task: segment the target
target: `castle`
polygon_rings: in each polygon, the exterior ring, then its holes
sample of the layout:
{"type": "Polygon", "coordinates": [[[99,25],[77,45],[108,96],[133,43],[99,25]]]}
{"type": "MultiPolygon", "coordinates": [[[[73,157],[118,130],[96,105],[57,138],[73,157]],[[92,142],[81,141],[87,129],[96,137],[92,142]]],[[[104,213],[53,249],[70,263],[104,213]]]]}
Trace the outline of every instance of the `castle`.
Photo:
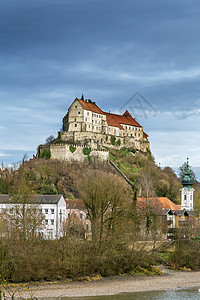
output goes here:
{"type": "Polygon", "coordinates": [[[134,119],[127,110],[123,115],[119,115],[111,113],[103,112],[95,103],[88,99],[84,101],[84,100],[76,98],[70,106],[66,115],[63,119],[63,132],[61,132],[61,137],[63,141],[72,141],[75,143],[79,142],[85,144],[93,149],[97,149],[101,146],[114,146],[123,147],[125,146],[134,148],[145,152],[149,146],[148,135],[143,131],[143,127],[134,119]]]}
{"type": "Polygon", "coordinates": [[[80,99],[76,98],[69,108],[67,113],[63,119],[63,126],[62,131],[58,133],[58,138],[50,145],[51,157],[54,158],[70,160],[74,159],[83,160],[83,148],[87,148],[91,149],[91,156],[95,157],[99,157],[104,160],[108,158],[108,152],[104,147],[113,147],[118,149],[126,147],[145,152],[149,149],[148,135],[143,131],[143,127],[135,120],[127,110],[121,115],[105,112],[100,109],[97,104],[89,99],[80,99]],[[74,152],[70,146],[75,148],[74,152]]]}

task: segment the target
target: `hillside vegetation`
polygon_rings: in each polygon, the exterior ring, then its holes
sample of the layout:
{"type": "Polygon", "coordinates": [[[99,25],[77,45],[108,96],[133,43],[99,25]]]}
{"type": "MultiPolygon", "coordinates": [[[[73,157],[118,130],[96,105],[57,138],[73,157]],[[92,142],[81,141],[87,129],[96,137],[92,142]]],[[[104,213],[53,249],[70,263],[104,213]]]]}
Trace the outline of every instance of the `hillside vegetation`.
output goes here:
{"type": "MultiPolygon", "coordinates": [[[[79,197],[77,190],[77,182],[83,175],[92,170],[98,170],[107,173],[112,173],[120,176],[114,168],[109,163],[105,162],[104,163],[96,161],[91,162],[87,161],[83,163],[75,162],[71,163],[57,160],[42,159],[38,159],[28,162],[24,162],[15,176],[5,175],[0,178],[0,193],[12,193],[14,184],[22,169],[30,185],[33,192],[44,194],[62,194],[67,198],[71,198],[71,199],[79,197]]],[[[136,151],[126,148],[121,150],[113,149],[109,149],[110,154],[110,158],[115,164],[127,177],[135,186],[138,196],[152,196],[167,197],[176,203],[180,203],[180,192],[181,184],[173,170],[169,167],[165,167],[163,170],[155,164],[154,160],[150,152],[146,153],[133,153],[136,151]]]]}
{"type": "Polygon", "coordinates": [[[118,150],[114,149],[110,149],[110,158],[135,186],[139,196],[140,195],[146,197],[147,195],[150,196],[167,197],[171,200],[176,203],[180,203],[180,192],[181,184],[179,180],[173,170],[169,167],[165,167],[163,170],[155,164],[154,159],[149,150],[146,154],[144,153],[133,153],[136,151],[129,149],[118,150]]]}

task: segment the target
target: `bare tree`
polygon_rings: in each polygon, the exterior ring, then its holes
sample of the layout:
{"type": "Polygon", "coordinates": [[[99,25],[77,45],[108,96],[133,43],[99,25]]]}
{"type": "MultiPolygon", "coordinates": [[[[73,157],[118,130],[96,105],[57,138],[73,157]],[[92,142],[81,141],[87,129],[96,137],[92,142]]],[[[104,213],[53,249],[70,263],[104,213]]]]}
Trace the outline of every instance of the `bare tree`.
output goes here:
{"type": "Polygon", "coordinates": [[[49,144],[56,138],[52,135],[50,135],[50,136],[46,138],[46,144],[49,144]]]}
{"type": "Polygon", "coordinates": [[[92,231],[92,239],[101,243],[104,233],[106,233],[106,230],[113,230],[114,228],[115,222],[122,211],[122,204],[126,202],[131,192],[130,188],[121,178],[120,180],[118,176],[100,171],[96,172],[90,172],[84,177],[78,181],[78,190],[79,194],[85,205],[85,208],[89,219],[90,219],[92,231]]]}

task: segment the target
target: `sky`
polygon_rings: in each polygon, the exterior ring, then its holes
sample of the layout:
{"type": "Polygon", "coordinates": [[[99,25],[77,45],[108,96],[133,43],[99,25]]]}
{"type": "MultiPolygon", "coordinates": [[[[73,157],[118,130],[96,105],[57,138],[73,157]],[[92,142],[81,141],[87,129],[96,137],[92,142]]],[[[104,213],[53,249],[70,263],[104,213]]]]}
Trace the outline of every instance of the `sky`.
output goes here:
{"type": "Polygon", "coordinates": [[[82,95],[96,102],[102,110],[118,113],[122,113],[127,109],[140,123],[149,137],[152,152],[158,165],[177,168],[189,157],[190,165],[200,171],[200,33],[200,4],[199,0],[92,0],[0,0],[0,160],[6,164],[11,164],[20,161],[25,153],[30,157],[36,153],[38,145],[43,143],[50,134],[56,136],[62,125],[62,120],[73,100],[82,95]]]}

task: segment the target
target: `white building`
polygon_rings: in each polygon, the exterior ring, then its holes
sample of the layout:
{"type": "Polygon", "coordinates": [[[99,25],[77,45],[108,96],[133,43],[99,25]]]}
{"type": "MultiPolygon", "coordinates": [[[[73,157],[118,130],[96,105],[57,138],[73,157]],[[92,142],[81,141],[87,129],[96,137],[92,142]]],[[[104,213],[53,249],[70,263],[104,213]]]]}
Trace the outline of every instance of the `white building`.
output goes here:
{"type": "MultiPolygon", "coordinates": [[[[64,197],[61,195],[34,195],[28,200],[30,201],[25,202],[25,209],[33,210],[34,208],[34,213],[35,217],[39,219],[43,219],[43,225],[38,227],[37,232],[42,235],[46,239],[54,239],[58,238],[62,236],[63,223],[65,222],[67,217],[66,208],[66,203],[64,197]]],[[[14,220],[14,216],[18,213],[18,218],[20,219],[22,215],[22,209],[23,205],[19,197],[11,197],[8,195],[0,195],[0,212],[7,212],[7,216],[9,216],[10,220],[14,220]]]]}

